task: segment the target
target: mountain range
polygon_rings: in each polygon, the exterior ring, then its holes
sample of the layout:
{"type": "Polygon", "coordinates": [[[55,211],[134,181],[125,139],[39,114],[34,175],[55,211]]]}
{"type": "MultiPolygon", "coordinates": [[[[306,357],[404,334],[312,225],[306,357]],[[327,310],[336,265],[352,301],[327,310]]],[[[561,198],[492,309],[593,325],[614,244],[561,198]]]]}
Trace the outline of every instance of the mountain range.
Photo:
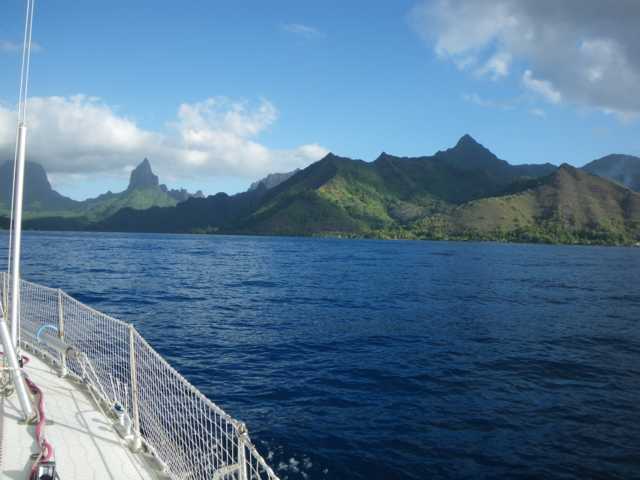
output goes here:
{"type": "Polygon", "coordinates": [[[49,204],[38,198],[27,201],[27,208],[38,210],[25,221],[26,228],[53,229],[83,229],[108,231],[180,232],[298,235],[327,235],[353,237],[428,239],[467,239],[575,243],[634,244],[640,240],[640,193],[640,158],[622,155],[612,155],[594,161],[579,169],[564,164],[559,167],[549,164],[512,165],[500,158],[466,134],[452,148],[424,157],[399,157],[383,153],[372,163],[329,154],[303,170],[269,176],[253,184],[248,191],[234,195],[221,194],[205,197],[183,193],[187,198],[182,201],[158,182],[147,159],[134,170],[127,190],[118,194],[109,193],[80,203],[82,207],[73,206],[64,214],[45,211],[44,204],[63,209],[69,200],[54,192],[38,174],[43,194],[60,196],[49,204]]]}
{"type": "MultiPolygon", "coordinates": [[[[28,162],[25,168],[24,206],[27,220],[40,218],[57,217],[78,221],[82,224],[93,222],[106,218],[124,208],[147,209],[156,206],[170,207],[193,197],[205,197],[200,191],[192,194],[183,189],[170,189],[159,183],[158,177],[153,173],[149,160],[145,158],[131,173],[128,187],[124,191],[116,193],[109,192],[83,201],[77,201],[64,196],[53,190],[43,167],[37,163],[28,162]]],[[[10,210],[13,172],[13,163],[8,161],[0,165],[0,213],[6,213],[10,210]]]]}

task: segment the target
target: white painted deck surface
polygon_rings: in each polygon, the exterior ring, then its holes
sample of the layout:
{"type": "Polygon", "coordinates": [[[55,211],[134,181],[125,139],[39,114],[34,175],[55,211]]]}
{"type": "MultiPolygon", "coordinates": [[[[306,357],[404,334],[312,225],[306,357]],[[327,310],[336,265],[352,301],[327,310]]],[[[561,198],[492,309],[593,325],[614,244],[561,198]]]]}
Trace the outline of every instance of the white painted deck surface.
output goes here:
{"type": "MultiPolygon", "coordinates": [[[[24,370],[43,391],[47,418],[46,437],[54,447],[57,470],[61,480],[98,480],[124,479],[131,480],[159,478],[148,458],[140,454],[133,454],[113,428],[112,422],[99,411],[91,397],[83,388],[71,380],[60,378],[55,370],[33,355],[26,354],[31,359],[24,370]]],[[[0,398],[0,420],[2,424],[2,436],[0,440],[0,480],[26,480],[32,464],[31,454],[38,451],[35,441],[34,426],[20,423],[21,415],[17,398],[15,393],[8,398],[0,398]]]]}

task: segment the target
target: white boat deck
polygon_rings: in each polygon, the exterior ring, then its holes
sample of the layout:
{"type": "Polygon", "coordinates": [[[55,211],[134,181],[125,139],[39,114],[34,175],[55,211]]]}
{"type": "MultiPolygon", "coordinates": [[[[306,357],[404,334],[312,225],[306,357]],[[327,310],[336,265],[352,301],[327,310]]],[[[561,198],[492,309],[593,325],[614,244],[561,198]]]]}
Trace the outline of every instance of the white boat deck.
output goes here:
{"type": "MultiPolygon", "coordinates": [[[[125,479],[130,480],[163,478],[154,467],[153,462],[144,455],[132,453],[113,427],[113,422],[104,415],[84,388],[71,380],[59,377],[57,371],[35,356],[27,354],[31,361],[24,368],[28,375],[43,390],[47,421],[45,436],[54,448],[57,472],[62,480],[98,480],[125,479]]],[[[34,434],[35,426],[23,424],[16,393],[7,398],[0,398],[0,480],[27,480],[32,464],[31,454],[38,452],[34,434]]]]}

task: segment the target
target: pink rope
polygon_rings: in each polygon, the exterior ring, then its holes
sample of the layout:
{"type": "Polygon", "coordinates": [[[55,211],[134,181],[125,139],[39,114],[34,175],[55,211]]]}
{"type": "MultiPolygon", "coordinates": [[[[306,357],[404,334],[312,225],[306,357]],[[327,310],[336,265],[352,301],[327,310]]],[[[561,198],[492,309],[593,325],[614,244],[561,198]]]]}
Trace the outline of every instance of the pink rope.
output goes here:
{"type": "MultiPolygon", "coordinates": [[[[54,450],[51,444],[46,439],[44,435],[44,430],[46,419],[44,399],[44,395],[41,389],[29,378],[25,374],[25,380],[31,392],[37,399],[38,421],[36,425],[35,432],[36,440],[41,449],[40,455],[32,466],[29,478],[33,480],[36,478],[39,464],[45,462],[49,461],[53,458],[54,450]]],[[[22,356],[23,365],[25,365],[29,362],[29,358],[25,356],[22,356]]]]}

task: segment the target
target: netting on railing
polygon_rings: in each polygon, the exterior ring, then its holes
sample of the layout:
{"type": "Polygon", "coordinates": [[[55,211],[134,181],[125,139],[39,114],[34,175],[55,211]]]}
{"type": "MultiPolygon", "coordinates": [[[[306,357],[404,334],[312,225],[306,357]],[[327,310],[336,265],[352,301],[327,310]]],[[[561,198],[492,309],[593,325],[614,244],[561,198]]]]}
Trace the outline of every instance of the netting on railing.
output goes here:
{"type": "MultiPolygon", "coordinates": [[[[251,442],[242,423],[232,418],[202,394],[163,359],[132,326],[95,310],[79,302],[61,291],[21,281],[21,327],[22,341],[37,349],[46,350],[36,337],[40,329],[55,332],[90,362],[92,374],[88,376],[82,360],[74,356],[66,360],[66,367],[72,375],[89,381],[94,390],[105,404],[112,405],[117,402],[127,411],[144,445],[164,465],[165,473],[172,479],[219,480],[277,480],[277,477],[251,442]]],[[[6,303],[7,273],[1,273],[0,298],[6,303]]]]}

